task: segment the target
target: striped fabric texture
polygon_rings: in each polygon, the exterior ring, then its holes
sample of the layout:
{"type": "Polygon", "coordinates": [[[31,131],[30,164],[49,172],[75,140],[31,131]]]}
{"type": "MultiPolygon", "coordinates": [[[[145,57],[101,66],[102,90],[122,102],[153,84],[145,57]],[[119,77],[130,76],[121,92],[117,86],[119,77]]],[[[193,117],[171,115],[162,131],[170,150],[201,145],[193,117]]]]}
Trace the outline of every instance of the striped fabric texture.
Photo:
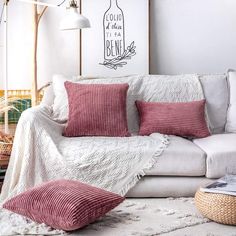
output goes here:
{"type": "Polygon", "coordinates": [[[151,133],[158,132],[164,134],[171,135],[175,135],[185,137],[189,137],[202,138],[206,137],[210,135],[205,118],[205,99],[200,101],[187,102],[183,103],[166,103],[148,102],[136,101],[136,105],[138,109],[140,117],[140,126],[139,135],[150,135],[151,133]]]}
{"type": "Polygon", "coordinates": [[[63,135],[67,137],[90,136],[102,136],[121,137],[130,136],[128,129],[126,109],[126,101],[127,93],[129,86],[128,84],[81,84],[69,82],[65,82],[65,87],[67,91],[69,104],[69,117],[67,126],[64,131],[63,135]]]}
{"type": "Polygon", "coordinates": [[[51,181],[27,191],[11,199],[4,204],[3,207],[11,211],[29,218],[34,221],[40,223],[44,223],[53,228],[68,231],[79,229],[93,222],[120,204],[125,199],[118,195],[77,181],[65,180],[57,180],[55,181],[51,181]]]}

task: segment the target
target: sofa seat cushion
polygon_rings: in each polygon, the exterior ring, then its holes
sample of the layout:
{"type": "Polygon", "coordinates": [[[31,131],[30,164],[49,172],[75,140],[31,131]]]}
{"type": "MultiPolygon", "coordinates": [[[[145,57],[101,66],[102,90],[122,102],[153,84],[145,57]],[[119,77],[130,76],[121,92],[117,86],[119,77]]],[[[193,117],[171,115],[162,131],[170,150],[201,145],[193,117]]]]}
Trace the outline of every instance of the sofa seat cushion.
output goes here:
{"type": "Polygon", "coordinates": [[[151,170],[146,170],[146,175],[152,175],[173,176],[204,176],[206,169],[205,162],[206,164],[206,154],[196,145],[192,142],[186,139],[180,137],[174,136],[170,136],[170,142],[169,146],[162,155],[158,157],[156,162],[154,166],[151,170]]]}
{"type": "MultiPolygon", "coordinates": [[[[140,198],[157,198],[175,197],[173,198],[180,197],[194,197],[194,196],[198,188],[212,182],[213,180],[202,177],[184,177],[178,176],[180,177],[172,176],[144,176],[132,189],[131,188],[125,197],[140,198]]],[[[182,234],[177,234],[180,235],[182,234]]]]}
{"type": "Polygon", "coordinates": [[[194,143],[198,145],[202,150],[206,152],[207,155],[206,168],[207,166],[206,177],[211,178],[219,178],[225,175],[228,168],[229,172],[230,171],[234,168],[236,168],[236,134],[218,134],[202,139],[198,139],[194,140],[194,143]]]}

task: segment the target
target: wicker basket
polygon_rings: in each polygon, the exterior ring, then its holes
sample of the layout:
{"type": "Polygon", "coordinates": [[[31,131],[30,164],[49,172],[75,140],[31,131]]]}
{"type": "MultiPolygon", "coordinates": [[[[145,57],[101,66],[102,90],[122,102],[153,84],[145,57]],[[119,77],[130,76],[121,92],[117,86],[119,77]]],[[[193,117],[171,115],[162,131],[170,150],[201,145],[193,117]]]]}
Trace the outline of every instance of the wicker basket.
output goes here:
{"type": "Polygon", "coordinates": [[[198,190],[195,196],[195,202],[196,206],[201,213],[206,217],[216,222],[223,224],[232,225],[236,225],[236,197],[228,195],[223,194],[207,193],[198,190]]]}
{"type": "Polygon", "coordinates": [[[9,155],[10,157],[11,154],[13,143],[9,143],[3,142],[0,141],[0,155],[9,155]]]}
{"type": "Polygon", "coordinates": [[[0,182],[0,192],[1,194],[1,190],[2,188],[3,182],[0,182]]]}

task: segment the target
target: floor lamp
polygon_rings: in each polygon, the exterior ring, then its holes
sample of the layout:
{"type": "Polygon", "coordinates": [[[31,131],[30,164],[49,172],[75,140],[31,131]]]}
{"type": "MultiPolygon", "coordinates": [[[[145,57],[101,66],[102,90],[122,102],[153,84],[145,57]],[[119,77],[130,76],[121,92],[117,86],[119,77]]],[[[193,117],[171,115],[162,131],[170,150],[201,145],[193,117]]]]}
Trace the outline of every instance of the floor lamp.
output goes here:
{"type": "MultiPolygon", "coordinates": [[[[5,61],[4,70],[4,91],[5,101],[6,107],[8,104],[8,8],[9,2],[13,1],[19,1],[28,3],[33,4],[33,6],[39,5],[44,6],[43,11],[40,17],[41,17],[45,10],[49,7],[60,7],[67,1],[65,0],[56,5],[46,3],[35,0],[4,0],[4,3],[2,11],[2,15],[4,18],[4,26],[5,24],[4,31],[5,46],[4,49],[4,63],[5,61]]],[[[77,0],[71,0],[69,3],[69,7],[66,8],[66,13],[60,23],[60,30],[74,30],[78,29],[89,28],[90,24],[89,20],[78,12],[78,5],[76,1],[77,0]]],[[[32,82],[32,87],[31,92],[32,102],[38,101],[37,100],[37,79],[37,75],[35,76],[32,82]]],[[[5,112],[5,133],[9,133],[8,126],[8,112],[5,112]]],[[[37,69],[35,69],[34,74],[37,74],[37,69]]],[[[37,33],[36,36],[37,38],[37,33]]]]}

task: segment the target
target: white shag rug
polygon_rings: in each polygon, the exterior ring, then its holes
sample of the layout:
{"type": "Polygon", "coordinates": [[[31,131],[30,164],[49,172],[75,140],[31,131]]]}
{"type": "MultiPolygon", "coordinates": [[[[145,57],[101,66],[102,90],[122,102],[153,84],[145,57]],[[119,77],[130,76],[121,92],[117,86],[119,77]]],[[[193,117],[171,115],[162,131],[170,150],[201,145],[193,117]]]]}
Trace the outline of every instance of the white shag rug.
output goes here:
{"type": "Polygon", "coordinates": [[[0,235],[57,235],[80,236],[154,236],[158,235],[173,236],[225,236],[236,236],[236,227],[221,225],[210,221],[199,214],[196,209],[192,198],[167,198],[163,199],[129,199],[127,200],[115,209],[99,220],[83,229],[71,233],[67,233],[60,231],[55,231],[45,226],[36,227],[38,225],[24,218],[12,216],[10,219],[5,218],[3,212],[0,213],[0,235]],[[26,224],[28,229],[26,231],[25,229],[26,224]]]}

